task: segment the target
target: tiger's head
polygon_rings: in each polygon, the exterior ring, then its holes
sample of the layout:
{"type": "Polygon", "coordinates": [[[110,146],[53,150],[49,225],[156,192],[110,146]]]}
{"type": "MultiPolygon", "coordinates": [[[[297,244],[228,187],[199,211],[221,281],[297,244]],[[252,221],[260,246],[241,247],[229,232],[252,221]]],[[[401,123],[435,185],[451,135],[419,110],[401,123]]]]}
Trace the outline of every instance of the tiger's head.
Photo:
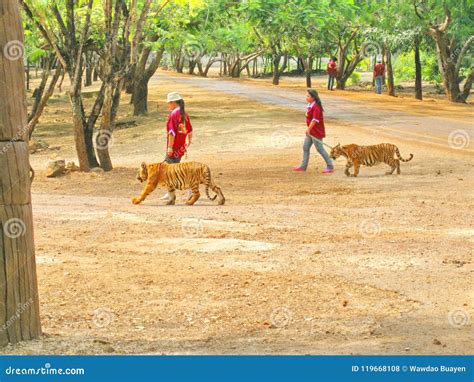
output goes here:
{"type": "Polygon", "coordinates": [[[330,155],[331,159],[336,159],[342,155],[343,156],[347,155],[346,154],[340,144],[341,143],[339,143],[331,149],[330,155]]]}
{"type": "Polygon", "coordinates": [[[137,180],[139,180],[141,182],[147,181],[148,177],[148,171],[147,164],[144,162],[142,162],[141,166],[138,171],[137,176],[137,180]]]}

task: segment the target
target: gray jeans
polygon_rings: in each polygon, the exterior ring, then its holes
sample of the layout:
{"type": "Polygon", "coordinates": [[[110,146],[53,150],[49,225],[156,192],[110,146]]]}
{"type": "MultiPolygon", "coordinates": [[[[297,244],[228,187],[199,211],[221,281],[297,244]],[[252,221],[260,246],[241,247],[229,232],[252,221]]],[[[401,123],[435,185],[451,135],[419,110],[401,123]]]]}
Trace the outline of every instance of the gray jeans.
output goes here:
{"type": "Polygon", "coordinates": [[[315,139],[309,136],[305,136],[303,147],[303,161],[300,167],[306,170],[309,162],[311,145],[312,147],[313,143],[318,153],[322,156],[326,163],[327,169],[333,169],[334,167],[332,162],[322,143],[322,140],[315,139]]]}
{"type": "Polygon", "coordinates": [[[382,92],[382,88],[383,76],[379,76],[375,77],[376,92],[377,94],[381,94],[382,92]]]}
{"type": "Polygon", "coordinates": [[[180,163],[182,157],[169,157],[167,154],[164,160],[164,162],[168,163],[169,164],[180,163]]]}

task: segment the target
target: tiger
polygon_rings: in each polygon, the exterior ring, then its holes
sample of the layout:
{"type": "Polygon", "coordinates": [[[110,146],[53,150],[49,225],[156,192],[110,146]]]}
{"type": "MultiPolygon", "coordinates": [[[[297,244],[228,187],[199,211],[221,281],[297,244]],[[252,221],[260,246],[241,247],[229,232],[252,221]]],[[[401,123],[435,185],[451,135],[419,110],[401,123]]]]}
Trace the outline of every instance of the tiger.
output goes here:
{"type": "Polygon", "coordinates": [[[359,173],[359,168],[361,164],[370,167],[383,162],[390,166],[391,170],[387,171],[385,175],[391,175],[397,168],[397,174],[400,174],[400,161],[407,162],[413,158],[413,154],[410,154],[410,159],[403,159],[396,145],[388,143],[384,143],[380,144],[367,146],[361,146],[354,144],[341,146],[340,143],[331,149],[330,156],[334,160],[343,155],[347,160],[345,171],[345,175],[350,176],[357,177],[359,173]],[[352,175],[349,170],[354,165],[354,172],[352,175]],[[396,158],[393,157],[396,153],[396,158]]]}
{"type": "Polygon", "coordinates": [[[148,164],[143,161],[138,171],[137,178],[141,182],[147,182],[143,191],[139,197],[132,199],[133,204],[140,204],[158,185],[167,189],[170,197],[167,205],[174,205],[176,199],[175,190],[192,189],[192,194],[186,202],[187,205],[192,205],[200,198],[199,188],[200,184],[204,184],[207,197],[211,200],[215,200],[218,196],[218,204],[222,206],[225,202],[225,198],[220,187],[215,184],[212,179],[210,169],[207,165],[196,162],[189,162],[174,164],[169,164],[165,162],[148,164]],[[209,187],[216,193],[212,199],[209,194],[209,187]]]}

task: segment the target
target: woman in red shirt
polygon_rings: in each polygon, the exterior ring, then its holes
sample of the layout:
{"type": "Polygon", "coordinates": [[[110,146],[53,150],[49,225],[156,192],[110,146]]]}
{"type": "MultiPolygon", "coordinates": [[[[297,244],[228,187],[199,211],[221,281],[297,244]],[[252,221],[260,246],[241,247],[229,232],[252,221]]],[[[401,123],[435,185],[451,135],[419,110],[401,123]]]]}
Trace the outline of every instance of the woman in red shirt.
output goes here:
{"type": "Polygon", "coordinates": [[[179,163],[192,141],[192,126],[188,115],[185,111],[185,103],[181,96],[176,91],[168,94],[167,98],[168,104],[169,114],[166,127],[167,131],[167,151],[165,159],[165,162],[170,163],[179,163]]]}
{"type": "Polygon", "coordinates": [[[322,104],[319,96],[316,90],[312,89],[308,89],[306,99],[308,103],[306,115],[306,125],[307,123],[306,136],[304,141],[303,150],[304,153],[302,165],[293,169],[300,172],[306,171],[309,160],[311,146],[314,144],[319,154],[322,156],[326,163],[326,168],[321,172],[325,174],[329,174],[334,172],[334,167],[332,161],[323,146],[323,139],[325,136],[325,130],[322,104]]]}
{"type": "MultiPolygon", "coordinates": [[[[167,134],[167,146],[166,155],[164,161],[171,164],[180,162],[188,147],[191,145],[193,128],[192,127],[189,116],[185,111],[185,103],[181,96],[175,92],[167,94],[167,98],[169,113],[166,126],[167,134]]],[[[170,195],[167,193],[160,199],[165,200],[170,199],[170,195]]],[[[191,190],[188,190],[188,199],[192,194],[191,190]]]]}

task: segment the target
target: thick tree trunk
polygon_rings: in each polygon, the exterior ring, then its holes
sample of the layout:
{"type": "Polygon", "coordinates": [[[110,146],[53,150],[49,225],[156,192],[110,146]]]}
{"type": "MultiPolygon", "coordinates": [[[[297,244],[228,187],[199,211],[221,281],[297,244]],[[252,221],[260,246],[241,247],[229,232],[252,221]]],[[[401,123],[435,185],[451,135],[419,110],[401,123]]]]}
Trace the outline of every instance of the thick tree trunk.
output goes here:
{"type": "Polygon", "coordinates": [[[415,38],[414,53],[415,51],[415,95],[416,99],[422,100],[423,99],[422,92],[422,73],[421,68],[420,51],[419,47],[420,41],[419,43],[419,38],[415,38]]]}
{"type": "Polygon", "coordinates": [[[392,63],[391,58],[391,49],[387,46],[385,49],[385,55],[387,78],[388,95],[393,96],[395,96],[395,92],[394,79],[392,63]]]}
{"type": "Polygon", "coordinates": [[[113,167],[109,152],[109,148],[112,142],[112,133],[113,129],[112,122],[112,114],[113,92],[114,84],[110,83],[106,88],[105,94],[105,98],[102,110],[102,117],[99,132],[96,137],[96,146],[97,154],[101,168],[105,171],[111,171],[113,167]]]}
{"type": "MultiPolygon", "coordinates": [[[[0,262],[2,269],[0,273],[0,328],[0,346],[32,339],[41,336],[41,331],[33,233],[33,225],[31,203],[31,190],[30,167],[28,153],[28,132],[25,127],[27,121],[23,58],[12,50],[0,49],[0,112],[0,262]]],[[[6,47],[9,42],[24,41],[17,0],[3,0],[0,6],[0,47],[6,47]]]]}
{"type": "Polygon", "coordinates": [[[147,101],[148,93],[148,78],[141,77],[139,78],[135,78],[134,82],[133,99],[134,110],[133,115],[135,116],[142,115],[146,115],[148,112],[148,105],[147,101]]]}
{"type": "Polygon", "coordinates": [[[279,65],[280,67],[281,54],[275,53],[274,53],[272,57],[272,65],[273,71],[272,84],[275,85],[279,85],[280,77],[280,72],[279,65]]]}

